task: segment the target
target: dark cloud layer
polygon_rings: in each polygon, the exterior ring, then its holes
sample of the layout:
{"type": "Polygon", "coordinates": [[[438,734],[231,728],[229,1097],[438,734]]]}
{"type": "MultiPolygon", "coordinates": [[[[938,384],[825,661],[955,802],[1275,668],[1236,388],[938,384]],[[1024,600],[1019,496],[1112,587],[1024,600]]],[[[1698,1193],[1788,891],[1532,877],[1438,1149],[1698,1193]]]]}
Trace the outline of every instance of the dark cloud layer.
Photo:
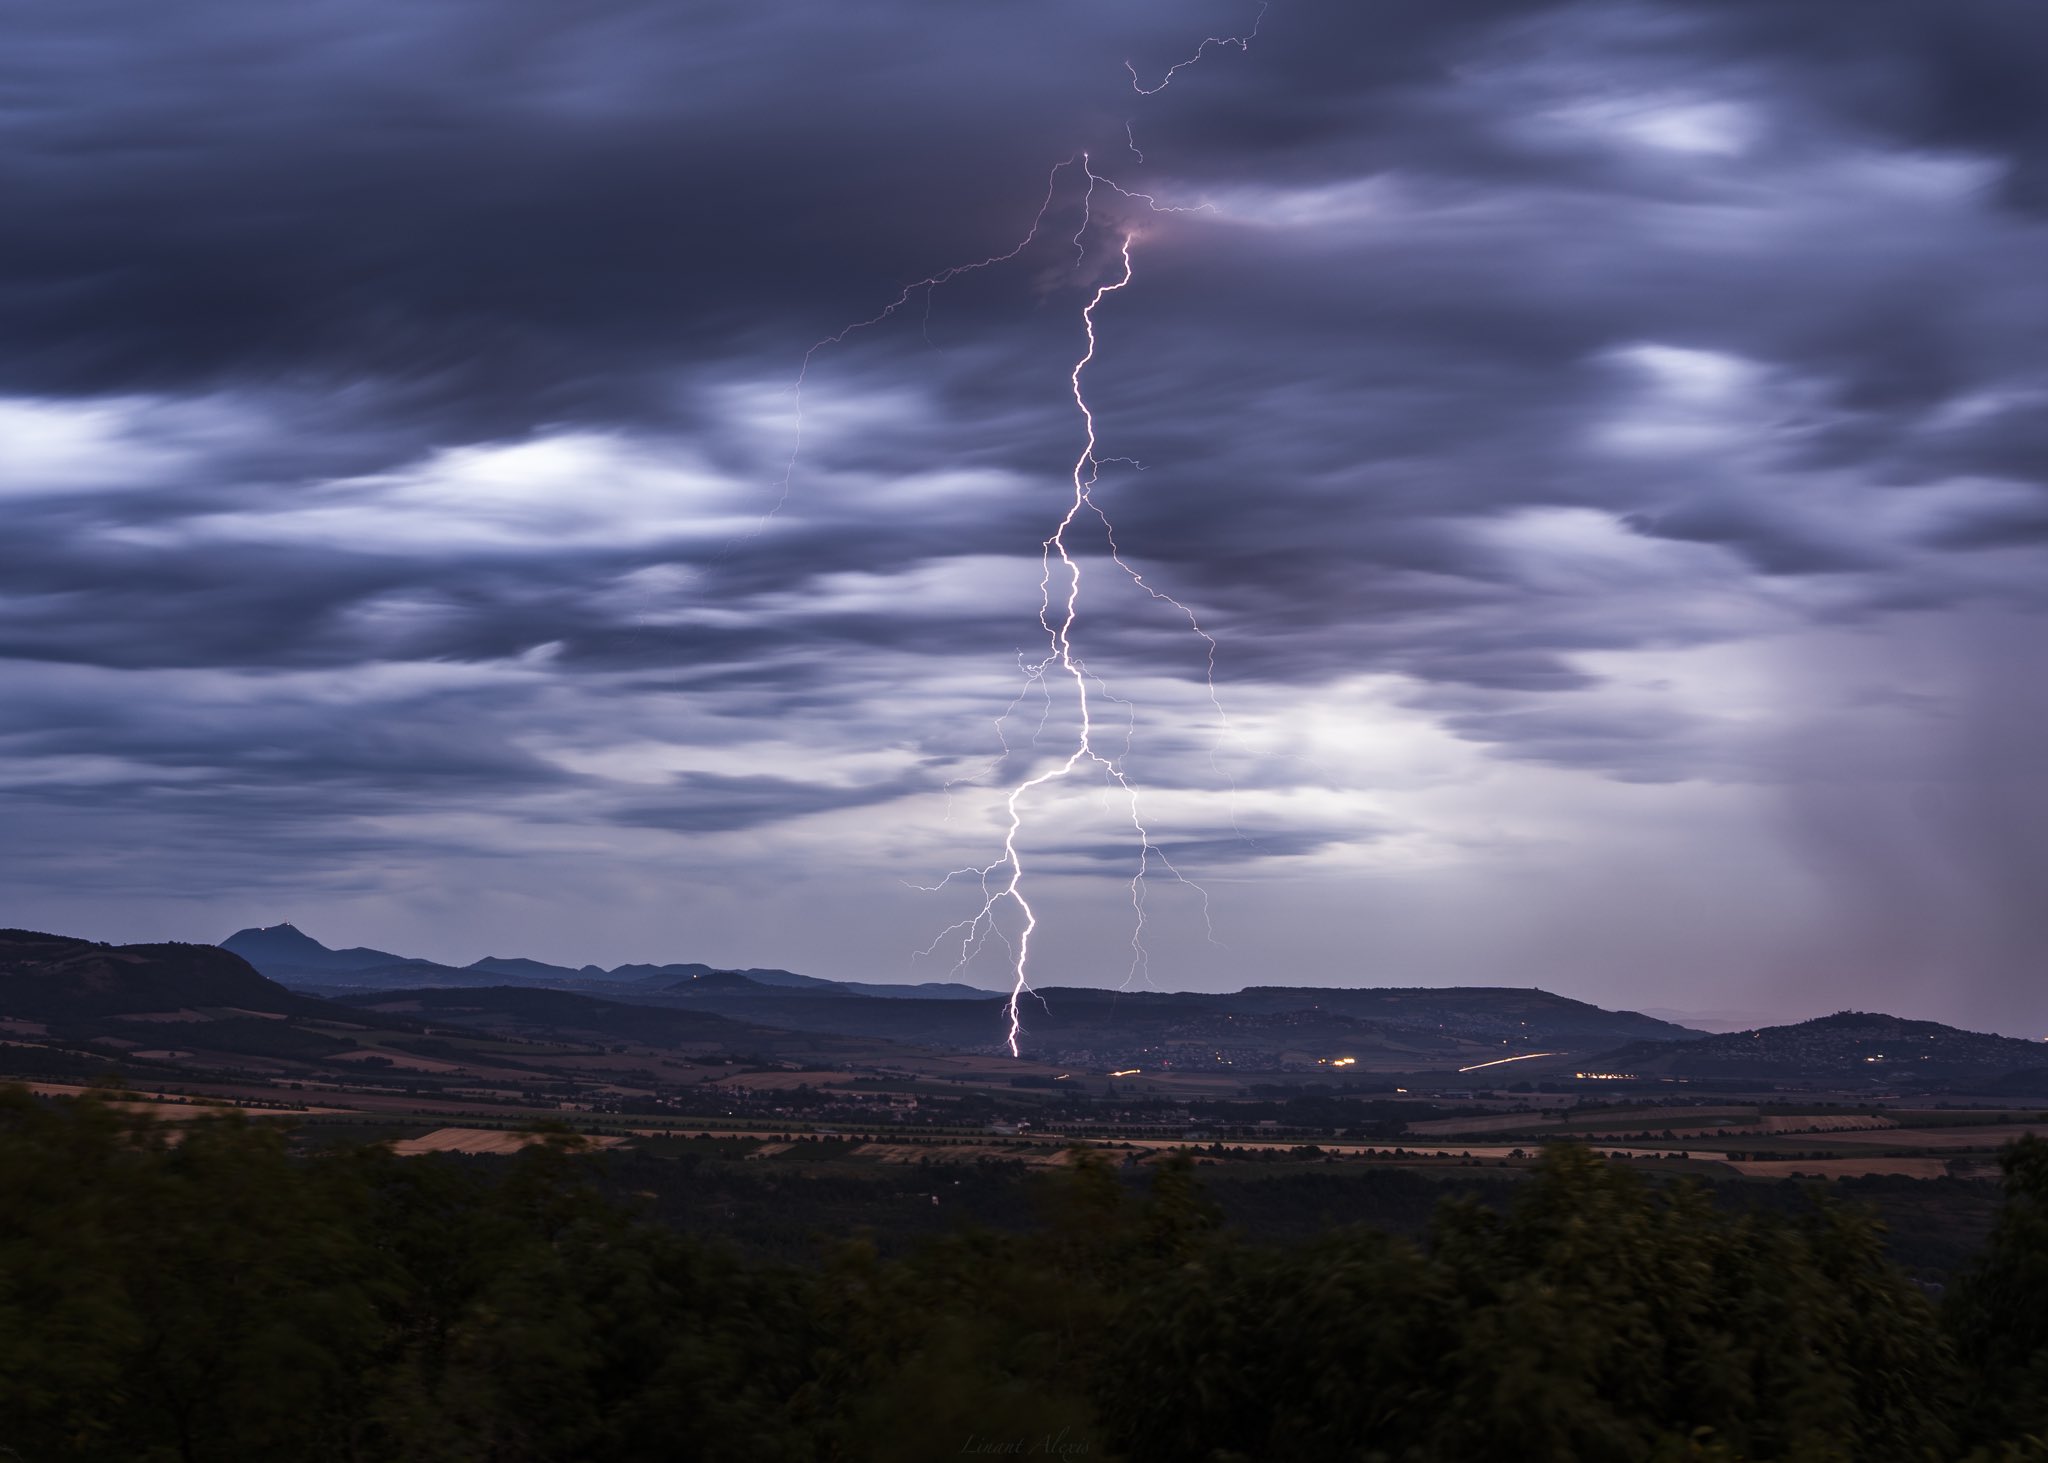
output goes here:
{"type": "MultiPolygon", "coordinates": [[[[1272,960],[1298,976],[1529,979],[1641,1004],[1867,1001],[2010,1025],[2046,1018],[2030,892],[2048,872],[2047,824],[2017,817],[2048,770],[2034,743],[2048,499],[2041,253],[2048,196],[2048,21],[2022,0],[1272,4],[1248,48],[1214,47],[1150,98],[1130,85],[1253,23],[1255,5],[709,4],[93,4],[15,6],[0,78],[0,503],[1,787],[36,838],[92,835],[7,870],[35,909],[151,935],[245,915],[226,888],[296,891],[372,944],[428,929],[459,954],[487,889],[534,902],[554,958],[732,957],[888,975],[951,910],[846,893],[984,862],[1003,821],[995,782],[1063,746],[1072,710],[1014,671],[1037,656],[1038,554],[1081,439],[1069,386],[1084,305],[1134,230],[1134,278],[1104,299],[1088,388],[1108,457],[1099,491],[1140,587],[1086,521],[1083,647],[1173,856],[1214,879],[1231,954],[1192,945],[1156,976],[1227,983],[1272,960]],[[933,272],[1011,250],[1049,196],[1034,242],[817,351],[794,391],[806,351],[933,272]],[[1179,595],[1215,635],[1220,713],[1204,685],[1208,648],[1147,586],[1179,595]],[[1640,953],[1685,943],[1709,906],[1730,930],[1661,969],[1640,953]],[[656,865],[696,895],[647,893],[656,865]]],[[[1119,973],[1128,816],[1098,786],[1047,794],[1031,833],[1068,911],[1065,978],[1119,973]]]]}

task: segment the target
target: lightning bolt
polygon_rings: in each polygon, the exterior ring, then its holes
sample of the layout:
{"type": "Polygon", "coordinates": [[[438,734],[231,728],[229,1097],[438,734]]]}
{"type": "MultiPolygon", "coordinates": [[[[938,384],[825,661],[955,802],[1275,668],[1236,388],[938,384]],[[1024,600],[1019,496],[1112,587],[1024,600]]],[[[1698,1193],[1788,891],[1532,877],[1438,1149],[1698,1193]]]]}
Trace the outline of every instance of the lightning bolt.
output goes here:
{"type": "Polygon", "coordinates": [[[762,522],[775,517],[787,502],[802,449],[804,428],[803,393],[813,361],[821,350],[844,343],[849,337],[888,321],[921,292],[925,292],[927,325],[932,292],[954,279],[1014,260],[1035,242],[1056,195],[1059,174],[1081,155],[1077,154],[1053,165],[1049,172],[1046,192],[1026,234],[1009,250],[974,261],[945,268],[903,287],[896,297],[874,315],[852,323],[814,342],[806,351],[793,385],[794,422],[790,452],[779,482],[778,495],[762,522]]]}
{"type": "MultiPolygon", "coordinates": [[[[1117,237],[1117,277],[1095,287],[1081,314],[1085,347],[1069,371],[1069,389],[1083,428],[1083,443],[1068,475],[1071,493],[1064,512],[1041,546],[1040,622],[1049,650],[1039,662],[1024,667],[1026,685],[997,724],[998,731],[1034,685],[1043,689],[1049,676],[1062,675],[1071,682],[1080,725],[1075,743],[1060,761],[1012,786],[1005,797],[1006,821],[1001,857],[986,866],[953,871],[936,885],[918,886],[936,891],[955,878],[974,878],[983,894],[980,909],[941,932],[926,954],[957,933],[961,938],[959,965],[968,962],[992,933],[1010,947],[1012,987],[1006,1006],[1006,1044],[1012,1055],[1019,1055],[1023,998],[1033,995],[1029,975],[1032,942],[1040,915],[1025,890],[1025,864],[1019,844],[1025,821],[1025,803],[1033,792],[1092,766],[1123,794],[1139,851],[1138,865],[1129,883],[1133,911],[1132,958],[1125,985],[1150,970],[1145,939],[1147,878],[1155,864],[1201,896],[1205,925],[1213,938],[1208,897],[1149,836],[1137,788],[1124,769],[1123,760],[1098,750],[1095,693],[1126,706],[1134,728],[1135,710],[1108,691],[1076,652],[1074,635],[1085,576],[1067,536],[1085,513],[1101,522],[1116,566],[1145,593],[1178,609],[1205,644],[1210,696],[1213,703],[1216,644],[1189,606],[1153,585],[1123,557],[1110,519],[1093,494],[1105,462],[1130,460],[1102,457],[1096,416],[1082,382],[1099,349],[1097,313],[1109,296],[1131,285],[1136,232],[1126,228],[1117,237]],[[1005,905],[1014,907],[1022,926],[1012,943],[996,916],[1005,905]]],[[[1086,183],[1082,199],[1083,219],[1073,238],[1079,259],[1085,260],[1085,238],[1094,221],[1093,200],[1098,185],[1160,213],[1199,211],[1160,203],[1155,196],[1131,190],[1096,172],[1086,152],[1078,157],[1086,183]]]]}
{"type": "MultiPolygon", "coordinates": [[[[1029,979],[1032,942],[1041,920],[1025,889],[1025,862],[1019,846],[1032,793],[1093,767],[1124,799],[1139,855],[1129,886],[1133,913],[1132,958],[1125,984],[1148,974],[1146,884],[1154,864],[1200,895],[1205,929],[1214,941],[1209,898],[1153,840],[1143,815],[1138,788],[1124,769],[1137,722],[1134,706],[1113,694],[1076,651],[1075,636],[1083,588],[1083,568],[1067,537],[1085,514],[1100,522],[1113,564],[1135,587],[1177,611],[1204,645],[1209,701],[1225,734],[1230,727],[1214,685],[1218,644],[1189,606],[1155,585],[1124,556],[1111,520],[1093,494],[1105,464],[1122,463],[1144,470],[1130,459],[1100,455],[1097,419],[1082,382],[1099,349],[1097,314],[1108,298],[1132,285],[1138,230],[1125,224],[1116,231],[1116,277],[1095,285],[1080,313],[1084,347],[1068,373],[1070,395],[1081,422],[1083,441],[1069,474],[1070,495],[1063,513],[1042,543],[1039,624],[1046,637],[1046,653],[1034,663],[1019,661],[1025,684],[995,724],[1002,751],[977,778],[1004,764],[1012,753],[1005,725],[1035,686],[1046,700],[1034,746],[1052,713],[1051,678],[1071,681],[1079,726],[1075,741],[1059,761],[1011,785],[1004,799],[1006,822],[999,857],[985,865],[952,870],[935,884],[911,886],[935,893],[958,881],[973,881],[982,896],[978,910],[940,931],[924,955],[958,936],[957,969],[972,960],[993,936],[1008,949],[1011,987],[1005,1007],[1007,1050],[1019,1056],[1023,1000],[1037,995],[1029,979]],[[1111,756],[1098,749],[1095,695],[1126,708],[1123,755],[1111,756]],[[998,916],[1007,907],[1014,909],[1018,932],[1013,940],[998,916]]],[[[1027,231],[1009,250],[938,271],[903,287],[881,310],[811,344],[794,381],[796,423],[771,518],[786,504],[802,450],[804,385],[818,353],[889,320],[923,293],[927,320],[933,293],[955,278],[1016,260],[1039,239],[1057,198],[1061,173],[1078,165],[1082,177],[1081,222],[1071,237],[1076,271],[1086,263],[1098,187],[1161,214],[1200,212],[1211,205],[1168,205],[1149,193],[1129,189],[1098,172],[1084,149],[1052,165],[1043,197],[1027,231]]],[[[1126,60],[1134,90],[1153,96],[1215,45],[1248,50],[1268,7],[1264,2],[1245,36],[1206,37],[1193,55],[1169,68],[1156,85],[1147,88],[1126,60]]],[[[1144,161],[1128,121],[1124,133],[1129,152],[1144,161]]]]}
{"type": "Polygon", "coordinates": [[[1154,95],[1168,87],[1176,73],[1199,62],[1211,46],[1236,46],[1242,52],[1248,51],[1250,42],[1257,37],[1259,28],[1270,5],[1270,0],[1263,0],[1248,32],[1244,36],[1206,37],[1193,55],[1169,68],[1156,85],[1149,88],[1143,85],[1134,66],[1127,59],[1124,63],[1134,90],[1144,96],[1154,95]]]}

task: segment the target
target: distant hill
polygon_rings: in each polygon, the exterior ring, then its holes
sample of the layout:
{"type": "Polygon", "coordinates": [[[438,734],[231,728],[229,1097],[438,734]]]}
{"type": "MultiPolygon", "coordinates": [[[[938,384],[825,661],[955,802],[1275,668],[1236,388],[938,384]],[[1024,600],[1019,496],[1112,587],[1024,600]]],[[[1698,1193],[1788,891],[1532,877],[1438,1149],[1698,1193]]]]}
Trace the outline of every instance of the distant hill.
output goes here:
{"type": "Polygon", "coordinates": [[[651,984],[693,980],[711,976],[739,976],[756,984],[775,987],[837,989],[843,985],[849,988],[866,988],[774,968],[750,968],[742,970],[729,970],[698,963],[673,963],[661,965],[630,964],[614,968],[610,973],[612,978],[640,980],[651,984]]]}
{"type": "Polygon", "coordinates": [[[174,943],[113,946],[70,937],[18,930],[0,930],[0,1015],[31,1020],[67,1019],[208,1008],[230,1008],[263,1013],[302,1014],[321,1005],[263,976],[239,955],[214,946],[174,943]]]}
{"type": "MultiPolygon", "coordinates": [[[[1362,1057],[1381,1070],[1421,1070],[1539,1052],[1566,1061],[1636,1043],[1683,1043],[1699,1033],[1637,1012],[1613,1011],[1530,987],[1341,988],[1254,986],[1230,994],[1049,988],[1026,1016],[1026,1049],[1049,1061],[1082,1066],[1227,1066],[1304,1069],[1340,1053],[1362,1057]]],[[[835,981],[775,968],[725,969],[697,962],[631,963],[608,969],[493,955],[459,968],[367,948],[331,949],[288,923],[239,931],[222,943],[266,975],[300,991],[343,997],[361,992],[521,988],[570,992],[637,1008],[682,1009],[717,1015],[756,1028],[983,1053],[997,1052],[1008,1026],[1003,994],[956,982],[881,984],[835,981]]]]}
{"type": "Polygon", "coordinates": [[[724,970],[706,970],[683,980],[659,987],[662,992],[696,997],[723,993],[778,1002],[799,1002],[858,994],[853,988],[821,980],[805,980],[801,984],[759,979],[759,973],[724,970]]]}
{"type": "MultiPolygon", "coordinates": [[[[1025,1050],[1064,1064],[1110,1066],[1223,1062],[1247,1066],[1284,1057],[1297,1061],[1361,1050],[1381,1053],[1385,1064],[1412,1062],[1414,1069],[1482,1059],[1481,1045],[1500,1055],[1540,1049],[1586,1055],[1627,1041],[1678,1042],[1698,1033],[1633,1012],[1613,1012],[1538,990],[1522,988],[1356,989],[1257,987],[1234,993],[1156,992],[1047,987],[1029,1005],[1025,1020],[1025,1050]]],[[[727,972],[678,983],[637,999],[681,1002],[759,1024],[839,1035],[877,1037],[941,1048],[994,1051],[1008,1028],[1003,996],[985,992],[977,999],[877,999],[852,993],[860,987],[800,991],[778,990],[727,972]]]]}
{"type": "Polygon", "coordinates": [[[1433,988],[1338,988],[1253,986],[1227,998],[1235,1008],[1268,1012],[1322,1010],[1358,1019],[1423,1028],[1440,1027],[1470,1038],[1490,1038],[1578,1047],[1632,1041],[1683,1041],[1701,1034],[1690,1028],[1633,1011],[1614,1011],[1535,988],[1478,986],[1433,988]]]}
{"type": "Polygon", "coordinates": [[[219,943],[219,948],[232,951],[261,971],[272,966],[308,970],[347,971],[408,963],[406,957],[368,948],[330,949],[287,922],[274,926],[241,930],[219,943]]]}
{"type": "Polygon", "coordinates": [[[239,930],[219,945],[241,956],[262,973],[289,986],[322,992],[437,987],[478,988],[514,983],[548,988],[586,991],[612,998],[632,998],[631,986],[664,987],[709,976],[738,976],[759,987],[832,992],[882,998],[989,1000],[993,992],[958,983],[874,985],[834,981],[774,968],[727,971],[702,963],[626,964],[608,970],[592,964],[574,968],[518,957],[487,956],[461,968],[362,947],[333,950],[286,922],[272,926],[239,930]]]}
{"type": "MultiPolygon", "coordinates": [[[[1634,1041],[1680,1041],[1699,1033],[1634,1011],[1613,1011],[1532,988],[1496,987],[1334,989],[1318,987],[1254,986],[1232,994],[1062,990],[1059,1000],[1034,1010],[1028,1030],[1047,1049],[1122,1063],[1162,1043],[1254,1036],[1254,1047],[1286,1048],[1320,1023],[1316,1047],[1341,1037],[1429,1054],[1447,1040],[1591,1052],[1634,1041]]],[[[581,992],[611,1000],[712,1010],[744,1022],[793,1030],[918,1042],[951,1048],[988,1049],[1005,1027],[1002,994],[957,982],[890,984],[835,981],[775,968],[728,969],[692,962],[570,967],[518,957],[490,956],[459,968],[363,949],[331,950],[288,924],[238,932],[223,943],[281,982],[326,993],[435,987],[472,989],[512,984],[581,992]]]]}
{"type": "Polygon", "coordinates": [[[1644,1076],[1677,1076],[1707,1079],[1823,1081],[1864,1081],[1880,1086],[1989,1082],[2043,1067],[2048,1047],[2036,1042],[1963,1030],[1933,1022],[1910,1020],[1877,1013],[1843,1012],[1801,1023],[1716,1035],[1681,1043],[1632,1044],[1601,1056],[1602,1067],[1644,1076]]]}
{"type": "Polygon", "coordinates": [[[463,967],[463,971],[500,977],[509,977],[520,981],[546,984],[565,981],[577,981],[606,975],[599,967],[585,966],[579,970],[524,958],[485,957],[463,967]]]}
{"type": "Polygon", "coordinates": [[[241,956],[264,975],[296,989],[322,991],[333,989],[402,987],[429,985],[485,985],[502,981],[505,976],[489,971],[468,971],[365,947],[331,949],[287,923],[269,927],[244,929],[223,940],[218,947],[241,956]]]}
{"type": "Polygon", "coordinates": [[[2010,1073],[1984,1085],[1983,1091],[1987,1095],[2024,1098],[2048,1098],[2048,1066],[2039,1066],[2010,1073]]]}

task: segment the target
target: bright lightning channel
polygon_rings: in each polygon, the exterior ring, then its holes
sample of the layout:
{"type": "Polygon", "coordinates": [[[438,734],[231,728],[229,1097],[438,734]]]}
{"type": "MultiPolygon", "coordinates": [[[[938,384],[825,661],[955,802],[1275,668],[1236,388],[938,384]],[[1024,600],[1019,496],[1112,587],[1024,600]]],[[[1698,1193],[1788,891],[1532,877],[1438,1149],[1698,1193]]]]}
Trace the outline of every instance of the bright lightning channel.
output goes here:
{"type": "MultiPolygon", "coordinates": [[[[1221,727],[1229,729],[1215,687],[1216,642],[1189,606],[1154,585],[1124,557],[1108,515],[1092,494],[1105,464],[1131,459],[1100,456],[1096,417],[1082,382],[1098,351],[1097,312],[1109,296],[1131,285],[1137,231],[1125,225],[1116,239],[1117,276],[1095,287],[1080,314],[1085,346],[1068,374],[1070,392],[1083,426],[1083,444],[1069,475],[1071,494],[1064,512],[1042,544],[1040,624],[1047,637],[1047,655],[1023,667],[1026,685],[995,725],[1004,750],[992,767],[1006,760],[1011,750],[1003,726],[1034,685],[1051,701],[1047,677],[1061,675],[1072,681],[1079,723],[1077,739],[1060,762],[1011,786],[1005,798],[1007,820],[1000,858],[985,866],[955,870],[925,889],[936,892],[957,879],[977,880],[984,900],[976,913],[940,932],[926,953],[958,933],[962,966],[994,935],[1010,952],[1011,988],[1005,1008],[1007,1050],[1019,1056],[1023,997],[1034,994],[1028,966],[1039,917],[1025,890],[1025,864],[1018,845],[1030,794],[1087,766],[1096,768],[1125,795],[1139,856],[1130,884],[1134,921],[1131,965],[1125,984],[1147,972],[1145,889],[1154,863],[1200,894],[1205,926],[1209,926],[1209,897],[1154,843],[1142,815],[1138,789],[1124,770],[1123,758],[1098,751],[1091,684],[1106,698],[1125,706],[1135,727],[1135,709],[1108,691],[1076,652],[1074,638],[1083,584],[1082,566],[1066,536],[1085,512],[1100,521],[1113,563],[1137,588],[1178,611],[1205,645],[1208,695],[1221,727]],[[1013,941],[996,918],[1006,906],[1013,907],[1022,924],[1013,941]]],[[[1081,150],[1051,167],[1043,200],[1021,240],[1004,252],[940,270],[903,287],[883,309],[813,343],[806,352],[795,382],[795,421],[791,447],[769,518],[787,504],[803,443],[803,388],[817,353],[887,321],[923,292],[927,310],[936,289],[964,275],[1015,260],[1038,240],[1059,190],[1059,174],[1078,163],[1082,174],[1081,221],[1072,238],[1077,270],[1085,261],[1097,186],[1157,213],[1197,212],[1207,208],[1166,205],[1151,194],[1126,188],[1096,171],[1088,152],[1081,150]]],[[[1193,55],[1169,68],[1154,87],[1145,87],[1127,60],[1133,88],[1143,96],[1166,89],[1176,73],[1200,60],[1212,45],[1248,49],[1268,6],[1264,3],[1245,36],[1206,37],[1193,55]]],[[[1140,163],[1144,160],[1128,122],[1125,141],[1140,163]]]]}
{"type": "MultiPolygon", "coordinates": [[[[1023,998],[1033,994],[1029,974],[1032,939],[1039,925],[1038,913],[1025,890],[1025,866],[1018,842],[1024,826],[1024,805],[1030,794],[1087,766],[1095,767],[1124,794],[1140,857],[1129,885],[1133,910],[1132,959],[1125,985],[1149,971],[1145,890],[1154,863],[1201,896],[1205,925],[1213,937],[1207,892],[1183,873],[1152,839],[1143,817],[1138,790],[1118,758],[1098,750],[1091,683],[1100,685],[1075,650],[1074,635],[1083,584],[1082,566],[1066,536],[1085,512],[1101,522],[1113,562],[1137,587],[1180,612],[1204,644],[1209,697],[1219,716],[1222,710],[1213,685],[1217,644],[1188,605],[1152,584],[1122,556],[1110,518],[1092,493],[1107,459],[1100,454],[1096,417],[1083,387],[1083,377],[1098,351],[1097,313],[1107,297],[1132,283],[1135,231],[1125,227],[1117,241],[1118,276],[1096,287],[1081,312],[1085,347],[1069,371],[1069,390],[1083,426],[1083,443],[1069,474],[1071,493],[1065,512],[1042,544],[1040,624],[1047,637],[1048,655],[1025,669],[1027,691],[1056,673],[1072,681],[1080,731],[1068,755],[1051,767],[1012,786],[1004,799],[1007,818],[1001,857],[989,865],[955,871],[928,889],[938,890],[960,876],[977,880],[984,900],[974,914],[942,931],[927,952],[956,932],[961,936],[960,965],[971,959],[991,933],[1004,940],[1011,954],[1011,991],[1006,1006],[1006,1045],[1012,1056],[1020,1055],[1023,998]],[[1014,942],[1001,929],[996,916],[1005,905],[1015,908],[1022,926],[1014,942]],[[1055,593],[1055,578],[1062,580],[1064,593],[1055,593]]],[[[1093,221],[1093,196],[1098,185],[1156,212],[1199,211],[1160,203],[1155,196],[1131,190],[1096,172],[1086,151],[1078,156],[1086,183],[1082,200],[1083,220],[1073,237],[1078,259],[1085,259],[1085,237],[1093,221]]]]}

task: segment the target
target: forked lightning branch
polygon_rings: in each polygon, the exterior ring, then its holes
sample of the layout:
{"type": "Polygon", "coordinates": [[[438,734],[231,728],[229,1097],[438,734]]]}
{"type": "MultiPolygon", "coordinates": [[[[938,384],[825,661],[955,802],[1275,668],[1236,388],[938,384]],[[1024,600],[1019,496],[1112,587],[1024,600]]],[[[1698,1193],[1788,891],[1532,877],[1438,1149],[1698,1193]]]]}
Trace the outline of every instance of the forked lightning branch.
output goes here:
{"type": "MultiPolygon", "coordinates": [[[[939,934],[926,953],[957,939],[960,966],[970,962],[993,938],[1007,946],[1010,984],[1005,1041],[1011,1056],[1021,1053],[1024,997],[1033,994],[1030,961],[1041,918],[1027,888],[1027,863],[1020,842],[1031,815],[1034,795],[1055,783],[1092,770],[1120,795],[1128,813],[1136,866],[1129,882],[1133,921],[1129,981],[1144,973],[1150,961],[1145,942],[1147,880],[1156,868],[1200,893],[1206,922],[1209,902],[1155,841],[1145,819],[1138,786],[1126,771],[1123,753],[1111,754],[1097,745],[1096,699],[1111,698],[1076,646],[1076,628],[1084,593],[1083,564],[1068,536],[1082,519],[1093,517],[1106,537],[1110,560],[1132,584],[1180,613],[1204,646],[1210,703],[1223,723],[1214,683],[1216,643],[1188,605],[1154,585],[1125,557],[1108,514],[1094,495],[1104,463],[1120,459],[1100,455],[1096,415],[1084,386],[1098,350],[1099,313],[1112,295],[1132,285],[1141,233],[1127,218],[1098,218],[1098,190],[1157,215],[1196,212],[1202,208],[1169,205],[1100,174],[1085,149],[1053,165],[1040,204],[1025,234],[1008,250],[934,272],[902,288],[883,309],[817,341],[807,350],[796,381],[796,423],[775,507],[787,502],[802,451],[802,391],[815,357],[822,351],[891,318],[913,301],[964,275],[1017,261],[1039,240],[1058,202],[1063,175],[1078,172],[1080,223],[1071,236],[1074,274],[1085,279],[1091,239],[1109,235],[1110,278],[1091,287],[1079,314],[1079,349],[1067,377],[1082,441],[1068,476],[1070,492],[1063,511],[1041,545],[1039,625],[1045,638],[1043,655],[1024,666],[1027,687],[1068,686],[1076,725],[1073,741],[1050,764],[1012,784],[1004,797],[1004,832],[999,856],[987,864],[954,870],[926,889],[933,892],[968,881],[979,890],[980,906],[939,934]]],[[[1155,95],[1214,46],[1247,49],[1266,10],[1244,36],[1212,37],[1148,88],[1130,67],[1132,88],[1141,96],[1155,95]]],[[[996,720],[1006,759],[1011,749],[1002,732],[1008,712],[996,720]]]]}

